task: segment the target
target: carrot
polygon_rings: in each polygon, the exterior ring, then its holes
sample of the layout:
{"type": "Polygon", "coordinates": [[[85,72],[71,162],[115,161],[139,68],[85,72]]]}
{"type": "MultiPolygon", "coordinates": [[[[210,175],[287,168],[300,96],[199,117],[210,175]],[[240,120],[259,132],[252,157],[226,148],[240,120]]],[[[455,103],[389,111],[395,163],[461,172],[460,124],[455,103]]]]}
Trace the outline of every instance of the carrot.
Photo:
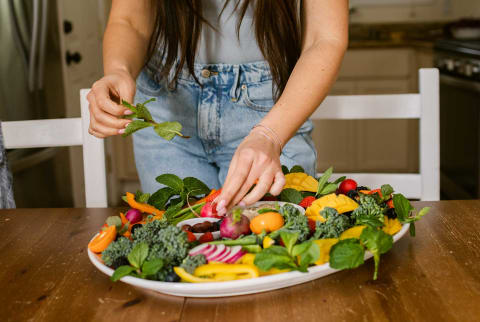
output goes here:
{"type": "Polygon", "coordinates": [[[126,193],[126,198],[128,203],[131,208],[137,209],[143,213],[153,214],[157,216],[163,216],[163,212],[160,210],[148,204],[142,203],[135,201],[135,195],[129,192],[126,193]]]}
{"type": "Polygon", "coordinates": [[[112,225],[113,226],[110,226],[104,231],[94,238],[88,245],[89,250],[95,253],[100,253],[106,249],[109,245],[115,238],[117,233],[116,231],[116,227],[112,225]]]}
{"type": "Polygon", "coordinates": [[[121,223],[122,221],[122,226],[126,224],[128,221],[123,213],[120,213],[121,223]]]}

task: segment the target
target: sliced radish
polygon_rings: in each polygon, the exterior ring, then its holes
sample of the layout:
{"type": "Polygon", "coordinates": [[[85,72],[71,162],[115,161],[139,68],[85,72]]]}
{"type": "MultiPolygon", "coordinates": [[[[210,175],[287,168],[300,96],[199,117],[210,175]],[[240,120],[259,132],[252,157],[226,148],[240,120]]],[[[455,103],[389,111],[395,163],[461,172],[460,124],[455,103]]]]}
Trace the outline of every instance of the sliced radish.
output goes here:
{"type": "Polygon", "coordinates": [[[245,252],[241,251],[242,252],[237,253],[235,256],[230,258],[227,263],[232,264],[236,263],[239,259],[245,255],[245,252]]]}
{"type": "Polygon", "coordinates": [[[224,262],[223,261],[226,257],[230,255],[231,251],[231,248],[230,247],[226,247],[226,249],[224,253],[218,258],[217,259],[216,261],[220,262],[224,262]]]}
{"type": "Polygon", "coordinates": [[[226,249],[226,246],[222,244],[218,245],[216,245],[216,251],[208,255],[206,255],[208,261],[216,261],[216,259],[224,253],[226,249]]]}
{"type": "Polygon", "coordinates": [[[233,246],[232,248],[231,246],[230,254],[222,259],[222,262],[227,263],[228,263],[229,260],[235,256],[240,252],[242,252],[242,246],[233,246]]]}
{"type": "Polygon", "coordinates": [[[202,245],[197,246],[189,251],[189,255],[192,256],[200,254],[204,254],[204,252],[209,250],[210,248],[214,247],[214,245],[206,244],[200,244],[202,245]]]}
{"type": "Polygon", "coordinates": [[[209,248],[203,252],[203,256],[204,254],[207,258],[208,260],[208,257],[217,252],[217,250],[220,245],[210,245],[213,247],[209,248]]]}

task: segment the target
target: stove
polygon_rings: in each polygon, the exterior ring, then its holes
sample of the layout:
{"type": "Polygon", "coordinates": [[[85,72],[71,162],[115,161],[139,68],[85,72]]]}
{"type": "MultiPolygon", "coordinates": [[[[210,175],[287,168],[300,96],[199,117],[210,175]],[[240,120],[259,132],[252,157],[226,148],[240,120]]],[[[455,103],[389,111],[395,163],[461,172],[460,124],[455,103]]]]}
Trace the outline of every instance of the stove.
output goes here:
{"type": "Polygon", "coordinates": [[[434,59],[435,65],[440,71],[440,141],[441,199],[480,199],[480,40],[468,41],[449,39],[436,41],[434,59]]]}

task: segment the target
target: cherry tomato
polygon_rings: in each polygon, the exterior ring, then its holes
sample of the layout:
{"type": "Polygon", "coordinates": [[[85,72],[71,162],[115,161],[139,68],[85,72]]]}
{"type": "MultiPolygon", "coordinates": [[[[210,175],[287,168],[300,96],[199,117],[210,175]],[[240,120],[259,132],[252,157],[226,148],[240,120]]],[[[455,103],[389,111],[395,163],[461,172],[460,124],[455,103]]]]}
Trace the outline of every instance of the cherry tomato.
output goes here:
{"type": "Polygon", "coordinates": [[[338,189],[339,193],[346,194],[347,194],[347,192],[351,190],[355,190],[357,187],[357,183],[352,179],[345,179],[345,180],[341,182],[338,189]]]}

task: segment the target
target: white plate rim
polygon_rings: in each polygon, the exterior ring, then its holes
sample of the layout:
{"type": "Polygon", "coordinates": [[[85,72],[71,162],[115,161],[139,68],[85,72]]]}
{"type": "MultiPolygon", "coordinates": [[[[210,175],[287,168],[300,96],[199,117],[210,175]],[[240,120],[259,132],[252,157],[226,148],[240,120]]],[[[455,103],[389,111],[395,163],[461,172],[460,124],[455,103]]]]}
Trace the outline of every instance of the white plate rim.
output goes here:
{"type": "MultiPolygon", "coordinates": [[[[147,280],[130,276],[123,277],[119,281],[135,286],[156,291],[161,293],[178,296],[189,297],[222,297],[258,293],[282,288],[299,284],[313,280],[340,271],[330,267],[329,263],[324,263],[326,264],[309,267],[308,273],[294,271],[250,279],[221,282],[199,283],[165,282],[147,280]]],[[[88,256],[93,265],[102,272],[110,277],[113,274],[114,270],[103,264],[98,255],[90,251],[87,246],[88,256]]],[[[403,225],[400,231],[393,236],[394,243],[404,236],[409,229],[409,223],[403,225]]],[[[367,260],[373,256],[370,252],[366,251],[364,259],[367,260]]]]}

